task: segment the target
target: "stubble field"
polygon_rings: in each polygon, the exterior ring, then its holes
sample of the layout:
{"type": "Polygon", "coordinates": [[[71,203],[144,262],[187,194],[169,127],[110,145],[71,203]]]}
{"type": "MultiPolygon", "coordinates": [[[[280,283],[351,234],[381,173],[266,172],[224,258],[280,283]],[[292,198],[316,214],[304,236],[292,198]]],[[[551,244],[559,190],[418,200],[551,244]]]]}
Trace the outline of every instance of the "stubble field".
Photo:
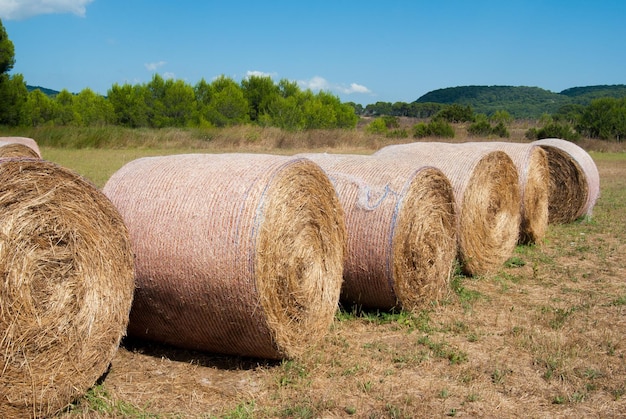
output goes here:
{"type": "MultiPolygon", "coordinates": [[[[447,299],[416,312],[362,312],[353,307],[341,307],[327,336],[308,351],[302,359],[276,362],[183,350],[148,342],[125,339],[103,380],[58,417],[253,418],[307,418],[332,417],[383,418],[434,417],[622,417],[626,409],[626,237],[626,155],[623,151],[591,151],[600,173],[602,191],[592,218],[563,225],[551,225],[543,243],[533,246],[518,246],[512,258],[496,274],[480,277],[453,276],[447,299]]],[[[69,150],[43,147],[43,157],[80,172],[100,187],[120,165],[140,156],[204,151],[196,149],[176,148],[161,149],[69,150]]],[[[366,147],[348,151],[368,153],[375,150],[366,147]]],[[[604,150],[605,145],[598,143],[592,148],[604,150]]],[[[347,152],[328,147],[324,151],[347,152]]],[[[281,148],[280,154],[292,152],[281,148]]]]}

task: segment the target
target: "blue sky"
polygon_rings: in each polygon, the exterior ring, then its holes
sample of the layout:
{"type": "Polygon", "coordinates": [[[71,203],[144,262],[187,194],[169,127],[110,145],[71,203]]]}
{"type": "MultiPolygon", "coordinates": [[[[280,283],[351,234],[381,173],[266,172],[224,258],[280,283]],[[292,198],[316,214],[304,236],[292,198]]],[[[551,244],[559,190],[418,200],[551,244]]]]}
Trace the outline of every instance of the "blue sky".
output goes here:
{"type": "Polygon", "coordinates": [[[272,1],[154,0],[0,0],[0,18],[15,47],[16,62],[12,73],[22,73],[27,84],[74,92],[89,88],[104,95],[114,83],[148,83],[155,73],[194,85],[203,78],[209,82],[222,74],[239,82],[252,73],[298,82],[303,89],[330,91],[344,101],[351,101],[365,105],[377,102],[412,102],[429,91],[441,88],[470,85],[534,86],[557,92],[572,87],[605,84],[626,84],[626,2],[619,0],[578,1],[397,0],[272,1]]]}

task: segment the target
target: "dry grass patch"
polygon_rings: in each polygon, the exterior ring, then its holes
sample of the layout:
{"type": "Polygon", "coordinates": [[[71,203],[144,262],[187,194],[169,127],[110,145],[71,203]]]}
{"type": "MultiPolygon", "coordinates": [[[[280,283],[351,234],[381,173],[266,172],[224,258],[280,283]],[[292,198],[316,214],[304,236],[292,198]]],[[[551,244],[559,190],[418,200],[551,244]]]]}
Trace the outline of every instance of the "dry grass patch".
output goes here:
{"type": "MultiPolygon", "coordinates": [[[[450,294],[438,305],[416,313],[364,312],[347,307],[338,313],[330,332],[297,361],[273,362],[176,349],[143,341],[125,341],[112,362],[111,370],[93,394],[107,393],[96,402],[87,397],[78,400],[75,407],[59,417],[187,417],[191,418],[234,417],[253,418],[298,417],[517,417],[620,417],[626,409],[626,348],[622,340],[626,332],[626,226],[622,221],[626,212],[626,156],[622,153],[592,152],[600,173],[602,190],[592,218],[549,227],[543,240],[534,246],[516,246],[512,258],[494,273],[472,278],[457,273],[452,279],[450,294]]],[[[615,145],[589,141],[589,145],[597,150],[615,145]]]]}

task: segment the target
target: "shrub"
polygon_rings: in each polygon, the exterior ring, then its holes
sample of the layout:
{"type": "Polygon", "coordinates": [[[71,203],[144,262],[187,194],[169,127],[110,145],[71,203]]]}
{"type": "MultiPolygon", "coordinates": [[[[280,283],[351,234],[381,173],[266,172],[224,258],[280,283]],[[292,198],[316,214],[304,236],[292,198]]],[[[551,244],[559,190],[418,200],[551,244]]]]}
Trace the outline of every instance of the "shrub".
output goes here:
{"type": "Polygon", "coordinates": [[[413,129],[413,137],[416,138],[423,138],[429,136],[429,131],[428,126],[425,122],[421,122],[416,124],[415,124],[412,129],[413,129]]]}
{"type": "Polygon", "coordinates": [[[558,138],[568,140],[574,142],[580,139],[580,135],[568,124],[555,122],[551,122],[546,125],[538,129],[536,128],[531,128],[526,132],[525,137],[530,140],[535,140],[545,138],[558,138]]]}
{"type": "Polygon", "coordinates": [[[485,119],[481,119],[471,124],[468,128],[468,134],[475,136],[488,136],[492,133],[492,128],[489,122],[485,119]]]}
{"type": "Polygon", "coordinates": [[[468,132],[470,135],[488,137],[493,135],[497,136],[501,138],[508,138],[510,135],[504,121],[506,116],[501,115],[497,118],[491,120],[498,120],[497,124],[494,126],[491,125],[487,116],[483,114],[479,114],[476,118],[475,122],[471,124],[468,128],[468,132]]]}
{"type": "Polygon", "coordinates": [[[388,129],[399,128],[399,120],[397,116],[394,116],[386,115],[381,117],[385,124],[388,129]]]}
{"type": "Polygon", "coordinates": [[[510,134],[504,123],[500,120],[492,129],[492,134],[497,136],[501,138],[506,138],[510,137],[510,134]]]}
{"type": "Polygon", "coordinates": [[[436,114],[434,119],[438,120],[441,119],[448,122],[452,123],[465,122],[470,122],[474,121],[474,113],[470,105],[464,106],[456,104],[452,104],[444,108],[436,114]]]}
{"type": "Polygon", "coordinates": [[[368,133],[377,134],[386,134],[388,130],[385,120],[382,118],[376,118],[371,122],[367,125],[366,130],[368,133]]]}
{"type": "Polygon", "coordinates": [[[495,112],[490,116],[490,122],[498,124],[502,123],[503,125],[511,123],[513,121],[513,117],[506,111],[504,110],[500,110],[495,112]]]}
{"type": "Polygon", "coordinates": [[[454,128],[450,124],[443,120],[439,119],[434,119],[427,124],[422,122],[414,125],[413,128],[413,137],[418,138],[422,138],[431,136],[433,137],[450,138],[454,138],[455,134],[454,128]]]}
{"type": "Polygon", "coordinates": [[[388,138],[407,138],[409,135],[406,129],[394,129],[389,131],[384,135],[388,138]]]}
{"type": "Polygon", "coordinates": [[[434,136],[444,138],[454,138],[455,134],[454,128],[448,123],[442,120],[432,120],[428,125],[431,135],[434,136]]]}

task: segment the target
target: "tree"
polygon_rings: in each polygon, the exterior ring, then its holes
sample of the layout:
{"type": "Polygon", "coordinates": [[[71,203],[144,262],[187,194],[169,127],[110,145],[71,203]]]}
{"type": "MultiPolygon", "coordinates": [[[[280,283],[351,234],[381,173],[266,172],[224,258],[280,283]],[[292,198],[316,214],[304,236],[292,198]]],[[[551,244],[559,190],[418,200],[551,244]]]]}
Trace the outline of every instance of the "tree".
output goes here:
{"type": "Polygon", "coordinates": [[[367,104],[364,111],[364,115],[372,116],[381,115],[392,115],[393,108],[391,103],[387,102],[377,102],[374,104],[367,104]]]}
{"type": "Polygon", "coordinates": [[[15,125],[19,124],[21,117],[22,107],[25,103],[27,98],[27,91],[22,77],[18,75],[14,77],[10,77],[8,73],[13,67],[15,62],[14,51],[14,46],[7,33],[1,21],[0,22],[0,124],[15,125]]]}
{"type": "Polygon", "coordinates": [[[556,113],[552,115],[553,120],[557,122],[562,122],[575,125],[579,120],[583,112],[584,112],[585,106],[578,104],[567,104],[560,107],[556,113]]]}
{"type": "Polygon", "coordinates": [[[249,118],[248,112],[249,106],[241,88],[231,79],[223,76],[220,76],[211,83],[214,93],[212,98],[209,104],[206,108],[206,115],[202,115],[207,121],[216,126],[223,126],[234,125],[247,122],[249,118]]]}
{"type": "Polygon", "coordinates": [[[56,114],[56,105],[55,101],[51,99],[39,89],[35,89],[28,94],[24,107],[20,124],[27,126],[38,126],[53,122],[56,114]]]}
{"type": "Polygon", "coordinates": [[[9,38],[5,29],[0,19],[0,74],[5,74],[9,72],[13,67],[15,63],[14,52],[14,45],[9,38]]]}
{"type": "Polygon", "coordinates": [[[54,122],[59,125],[71,125],[76,123],[77,117],[75,113],[73,103],[74,97],[67,89],[63,89],[55,98],[56,105],[56,111],[55,118],[54,122]]]}
{"type": "Polygon", "coordinates": [[[241,86],[244,96],[248,102],[250,108],[249,115],[251,121],[257,121],[260,116],[267,112],[269,105],[280,92],[279,87],[275,85],[272,79],[267,76],[251,76],[241,81],[241,86]]]}
{"type": "Polygon", "coordinates": [[[282,97],[286,98],[299,95],[301,91],[296,81],[290,81],[287,79],[281,79],[278,84],[278,89],[279,93],[282,97]]]}
{"type": "Polygon", "coordinates": [[[0,123],[11,126],[15,126],[19,125],[23,117],[23,109],[28,97],[28,92],[22,75],[18,74],[11,77],[3,73],[0,77],[0,123]]]}
{"type": "Polygon", "coordinates": [[[212,85],[207,82],[202,78],[194,87],[195,99],[199,106],[205,106],[209,104],[212,98],[214,93],[214,89],[212,85]]]}
{"type": "Polygon", "coordinates": [[[164,119],[163,124],[167,126],[183,127],[191,123],[192,119],[196,116],[196,112],[197,108],[195,98],[195,93],[192,87],[188,85],[182,80],[175,80],[169,79],[165,82],[164,91],[164,95],[161,100],[164,106],[163,115],[164,119]]]}
{"type": "Polygon", "coordinates": [[[147,108],[148,126],[160,128],[165,126],[165,118],[164,114],[165,110],[165,106],[163,102],[163,98],[165,95],[165,81],[159,74],[155,74],[150,82],[145,85],[144,94],[144,98],[147,108]]]}
{"type": "Polygon", "coordinates": [[[327,129],[336,127],[336,116],[331,106],[326,106],[324,102],[324,96],[317,96],[311,95],[309,99],[304,104],[303,109],[304,113],[305,129],[327,129]]]}
{"type": "Polygon", "coordinates": [[[356,115],[362,115],[364,111],[364,107],[360,104],[358,104],[354,102],[346,102],[345,104],[350,106],[353,108],[356,115]]]}
{"type": "Polygon", "coordinates": [[[148,109],[145,100],[146,94],[146,87],[141,85],[132,85],[128,84],[120,85],[116,83],[108,90],[107,95],[108,101],[112,105],[115,116],[116,124],[133,128],[149,126],[148,119],[148,109]]]}
{"type": "Polygon", "coordinates": [[[435,115],[435,118],[444,120],[450,123],[469,122],[474,122],[474,113],[470,105],[464,106],[456,104],[452,104],[445,107],[435,115]]]}
{"type": "Polygon", "coordinates": [[[614,140],[621,141],[626,135],[626,98],[619,99],[611,98],[594,99],[585,109],[580,117],[577,127],[578,131],[594,138],[598,138],[606,140],[614,140]]]}
{"type": "Polygon", "coordinates": [[[292,95],[287,97],[279,96],[269,103],[267,113],[261,116],[258,122],[262,125],[273,126],[290,131],[296,131],[304,129],[305,122],[301,104],[296,95],[292,95]]]}
{"type": "Polygon", "coordinates": [[[115,112],[112,104],[102,96],[97,94],[90,89],[88,88],[82,90],[79,94],[74,97],[73,104],[74,114],[76,118],[76,124],[80,126],[100,126],[107,125],[115,121],[115,112]]]}
{"type": "Polygon", "coordinates": [[[419,118],[430,118],[437,114],[444,106],[444,105],[437,103],[428,102],[420,103],[416,102],[412,102],[410,107],[409,116],[419,118]]]}

